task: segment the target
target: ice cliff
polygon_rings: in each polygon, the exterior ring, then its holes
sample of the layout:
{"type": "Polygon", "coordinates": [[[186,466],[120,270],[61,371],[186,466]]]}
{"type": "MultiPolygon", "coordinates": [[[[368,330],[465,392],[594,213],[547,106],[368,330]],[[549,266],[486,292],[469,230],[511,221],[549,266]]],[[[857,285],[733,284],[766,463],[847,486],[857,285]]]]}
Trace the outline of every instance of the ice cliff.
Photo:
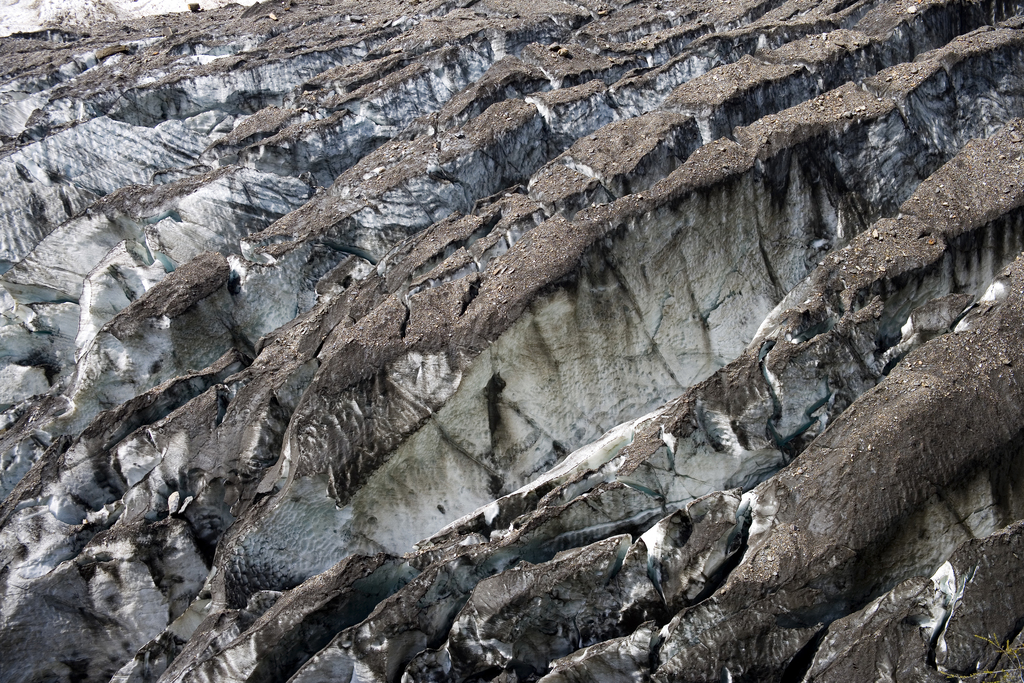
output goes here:
{"type": "Polygon", "coordinates": [[[0,39],[0,681],[6,682],[535,681],[945,681],[1006,664],[980,636],[1024,646],[1024,258],[1024,3],[1007,0],[530,0],[275,1],[47,29],[0,39]]]}

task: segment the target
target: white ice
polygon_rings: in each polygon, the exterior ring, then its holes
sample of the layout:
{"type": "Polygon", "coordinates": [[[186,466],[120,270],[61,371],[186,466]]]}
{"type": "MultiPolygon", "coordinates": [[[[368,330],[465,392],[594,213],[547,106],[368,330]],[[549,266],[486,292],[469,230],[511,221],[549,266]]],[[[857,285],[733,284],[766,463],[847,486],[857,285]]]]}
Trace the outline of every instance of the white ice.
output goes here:
{"type": "MultiPolygon", "coordinates": [[[[110,21],[189,11],[188,0],[0,0],[0,36],[6,36],[16,32],[29,32],[49,28],[69,28],[78,27],[101,21],[110,21]]],[[[215,9],[234,2],[248,6],[254,4],[255,0],[198,0],[202,9],[215,9]]]]}

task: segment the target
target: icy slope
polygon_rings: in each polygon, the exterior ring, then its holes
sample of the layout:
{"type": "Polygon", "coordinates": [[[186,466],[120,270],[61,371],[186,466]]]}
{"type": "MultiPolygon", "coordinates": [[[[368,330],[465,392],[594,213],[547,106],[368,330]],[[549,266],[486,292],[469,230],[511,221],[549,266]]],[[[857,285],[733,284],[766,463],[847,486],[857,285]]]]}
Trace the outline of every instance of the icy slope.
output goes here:
{"type": "MultiPolygon", "coordinates": [[[[85,28],[94,23],[108,21],[120,21],[190,11],[188,0],[3,0],[0,4],[3,16],[0,20],[0,36],[7,36],[19,32],[28,33],[45,29],[73,29],[85,28]]],[[[201,10],[219,8],[229,4],[228,0],[204,0],[196,4],[201,10]]],[[[254,0],[238,0],[237,4],[248,6],[254,4],[254,0]]],[[[173,16],[165,19],[173,21],[173,16]]]]}
{"type": "Polygon", "coordinates": [[[1024,7],[1017,3],[764,0],[612,3],[280,0],[101,23],[91,19],[0,41],[0,609],[0,681],[236,681],[945,680],[996,664],[979,634],[1018,639],[1024,596],[1014,579],[1023,512],[1021,356],[1024,321],[1024,7]]]}

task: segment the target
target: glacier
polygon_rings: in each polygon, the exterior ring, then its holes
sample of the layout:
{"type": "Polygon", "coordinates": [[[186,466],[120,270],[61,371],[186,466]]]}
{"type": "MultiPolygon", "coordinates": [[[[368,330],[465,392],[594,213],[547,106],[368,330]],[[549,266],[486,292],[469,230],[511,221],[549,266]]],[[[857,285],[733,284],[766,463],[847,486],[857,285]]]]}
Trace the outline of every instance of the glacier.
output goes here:
{"type": "Polygon", "coordinates": [[[299,681],[459,682],[959,680],[1015,663],[979,636],[1020,648],[1024,595],[1017,577],[1024,538],[1024,344],[1024,4],[1010,0],[583,0],[429,0],[208,2],[51,3],[10,0],[0,27],[0,583],[0,681],[299,681]]]}

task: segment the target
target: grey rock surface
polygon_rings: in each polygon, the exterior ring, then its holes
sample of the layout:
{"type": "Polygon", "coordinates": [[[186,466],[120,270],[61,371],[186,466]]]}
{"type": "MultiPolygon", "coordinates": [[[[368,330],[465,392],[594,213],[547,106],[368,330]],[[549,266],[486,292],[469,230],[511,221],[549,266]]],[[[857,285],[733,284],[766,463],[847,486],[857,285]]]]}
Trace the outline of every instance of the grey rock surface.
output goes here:
{"type": "Polygon", "coordinates": [[[1021,648],[1024,499],[1024,161],[1024,5],[986,0],[477,1],[273,1],[7,37],[0,44],[0,682],[375,681],[945,681],[1013,665],[992,643],[1021,648]]]}

